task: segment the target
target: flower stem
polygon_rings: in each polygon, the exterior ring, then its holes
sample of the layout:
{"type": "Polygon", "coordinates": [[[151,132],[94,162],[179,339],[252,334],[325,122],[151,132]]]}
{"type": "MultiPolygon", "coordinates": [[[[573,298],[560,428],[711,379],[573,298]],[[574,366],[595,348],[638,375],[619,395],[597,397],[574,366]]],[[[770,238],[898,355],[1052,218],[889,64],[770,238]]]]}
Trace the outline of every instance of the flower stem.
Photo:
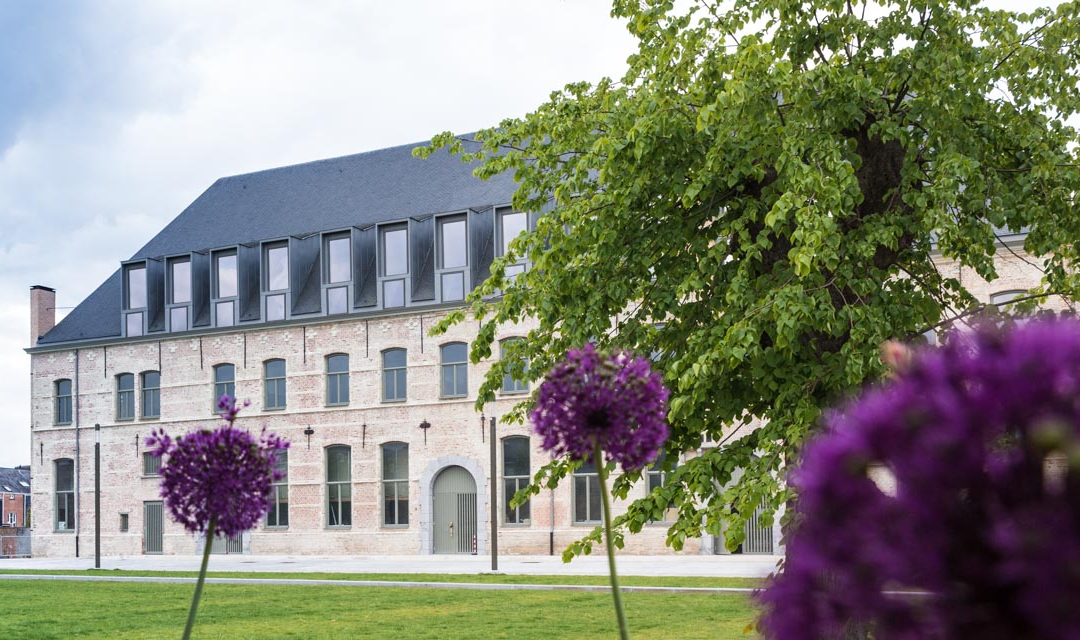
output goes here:
{"type": "Polygon", "coordinates": [[[189,640],[193,628],[198,606],[201,596],[207,571],[208,562],[211,551],[215,533],[216,523],[216,516],[212,516],[209,521],[207,528],[203,555],[201,567],[183,635],[181,640],[189,640]]]}
{"type": "Polygon", "coordinates": [[[598,442],[595,447],[595,457],[600,483],[601,495],[603,503],[603,515],[605,530],[605,542],[608,559],[610,579],[619,632],[621,640],[629,640],[629,633],[623,605],[615,561],[615,555],[612,537],[611,500],[608,490],[607,483],[608,473],[603,458],[603,452],[598,442]]]}

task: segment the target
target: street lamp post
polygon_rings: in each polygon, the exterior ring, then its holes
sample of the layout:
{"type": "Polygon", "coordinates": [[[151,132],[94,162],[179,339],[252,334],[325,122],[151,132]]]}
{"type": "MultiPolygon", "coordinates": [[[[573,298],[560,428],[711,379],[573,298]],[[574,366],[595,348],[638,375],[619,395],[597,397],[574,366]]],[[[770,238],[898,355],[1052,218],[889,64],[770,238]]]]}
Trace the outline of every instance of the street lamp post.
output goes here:
{"type": "Polygon", "coordinates": [[[100,534],[101,536],[100,491],[100,424],[95,424],[94,470],[95,480],[95,568],[100,570],[101,566],[100,534]]]}
{"type": "Polygon", "coordinates": [[[496,431],[496,419],[493,415],[490,419],[490,492],[491,554],[491,570],[494,572],[498,570],[498,487],[497,462],[496,431]]]}

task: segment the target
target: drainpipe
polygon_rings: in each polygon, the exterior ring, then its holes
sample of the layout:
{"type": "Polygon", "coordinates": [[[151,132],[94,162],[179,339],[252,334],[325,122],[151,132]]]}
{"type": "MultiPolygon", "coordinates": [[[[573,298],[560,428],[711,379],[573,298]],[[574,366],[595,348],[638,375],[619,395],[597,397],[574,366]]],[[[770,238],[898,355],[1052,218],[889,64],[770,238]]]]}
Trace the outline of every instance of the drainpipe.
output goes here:
{"type": "Polygon", "coordinates": [[[549,490],[550,502],[550,521],[549,544],[549,555],[555,555],[554,550],[554,541],[555,521],[554,514],[555,508],[554,493],[554,489],[549,490]]]}
{"type": "Polygon", "coordinates": [[[79,431],[80,427],[80,394],[79,387],[80,353],[76,348],[75,353],[74,393],[75,397],[74,415],[75,441],[75,503],[74,512],[75,540],[75,558],[80,556],[79,550],[81,522],[80,513],[81,498],[80,489],[80,464],[81,460],[79,431]]]}

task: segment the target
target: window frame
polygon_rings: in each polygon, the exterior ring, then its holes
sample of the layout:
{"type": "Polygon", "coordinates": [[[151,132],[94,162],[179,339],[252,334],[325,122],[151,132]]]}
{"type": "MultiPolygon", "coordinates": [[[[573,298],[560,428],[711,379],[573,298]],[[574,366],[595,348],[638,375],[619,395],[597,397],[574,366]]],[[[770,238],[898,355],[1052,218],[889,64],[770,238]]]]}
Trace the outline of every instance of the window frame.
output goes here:
{"type": "Polygon", "coordinates": [[[194,281],[192,275],[192,260],[190,254],[166,258],[166,318],[169,332],[187,331],[191,329],[191,307],[194,294],[194,281]],[[183,264],[187,264],[188,295],[186,300],[176,300],[176,283],[177,279],[176,266],[183,264]],[[184,322],[182,327],[178,327],[173,315],[181,311],[184,315],[184,322]]]}
{"type": "Polygon", "coordinates": [[[160,470],[162,462],[161,457],[156,455],[151,451],[145,451],[142,455],[142,477],[157,477],[161,475],[160,470]]]}
{"type": "Polygon", "coordinates": [[[349,529],[352,525],[352,498],[351,449],[350,445],[330,445],[325,448],[324,476],[325,488],[325,498],[324,505],[326,510],[325,525],[327,529],[349,529]],[[347,477],[343,480],[330,480],[330,471],[331,453],[335,450],[344,450],[346,457],[345,467],[347,477]],[[332,488],[337,488],[337,503],[339,519],[344,522],[334,525],[331,521],[332,508],[332,488]],[[348,491],[348,510],[343,509],[343,502],[340,487],[346,487],[348,491]]]}
{"type": "Polygon", "coordinates": [[[378,225],[378,275],[377,279],[378,287],[377,295],[380,308],[387,309],[407,308],[410,304],[409,294],[410,286],[410,231],[407,221],[378,225]],[[404,233],[404,272],[388,274],[386,261],[389,253],[387,249],[387,235],[400,231],[404,233]],[[386,288],[388,284],[396,284],[400,282],[402,289],[401,304],[387,305],[386,288]]]}
{"type": "Polygon", "coordinates": [[[287,361],[283,358],[274,358],[263,361],[263,411],[270,411],[286,410],[287,406],[287,361]],[[269,370],[270,366],[278,363],[282,365],[282,371],[280,376],[271,376],[269,370]],[[271,389],[273,389],[275,403],[271,404],[271,389]]]}
{"type": "Polygon", "coordinates": [[[138,337],[145,336],[147,332],[147,313],[149,302],[149,275],[148,266],[144,260],[123,265],[122,291],[123,327],[125,337],[138,337]],[[132,304],[132,296],[133,288],[131,279],[134,272],[142,272],[141,292],[143,305],[136,306],[132,304]],[[138,323],[137,331],[132,331],[133,320],[138,323]]]}
{"type": "Polygon", "coordinates": [[[239,251],[235,248],[221,249],[211,253],[211,278],[212,282],[211,293],[211,308],[213,319],[213,327],[231,327],[237,325],[239,292],[239,251]],[[221,289],[221,261],[229,257],[233,258],[235,278],[233,285],[236,289],[231,295],[223,296],[221,289]],[[220,307],[227,304],[231,307],[231,316],[227,323],[222,323],[220,315],[220,307]]]}
{"type": "Polygon", "coordinates": [[[54,425],[68,425],[72,424],[73,418],[73,392],[74,388],[72,379],[63,378],[54,381],[54,425]],[[60,391],[61,384],[67,382],[67,394],[61,394],[60,391]],[[62,419],[64,415],[62,409],[66,410],[66,421],[62,419]]]}
{"type": "Polygon", "coordinates": [[[325,315],[329,316],[344,315],[351,311],[350,301],[352,297],[353,287],[352,279],[353,267],[353,252],[351,231],[346,231],[325,232],[322,237],[322,277],[321,281],[325,315]],[[333,263],[332,258],[332,246],[339,242],[343,242],[347,256],[344,279],[336,280],[332,278],[333,263]],[[344,295],[344,310],[331,310],[331,298],[340,290],[344,295]]]}
{"type": "Polygon", "coordinates": [[[531,480],[531,443],[529,437],[521,435],[513,435],[502,438],[501,455],[502,488],[504,495],[502,502],[502,525],[520,527],[531,526],[531,498],[519,507],[511,509],[509,503],[513,496],[520,490],[529,484],[531,480]],[[527,473],[523,475],[519,474],[508,475],[506,466],[507,446],[512,443],[518,443],[524,441],[527,473]],[[511,481],[513,482],[513,490],[509,489],[511,481]]]}
{"type": "Polygon", "coordinates": [[[225,394],[235,399],[236,369],[235,364],[226,362],[217,364],[212,367],[212,371],[213,413],[218,414],[223,414],[222,410],[218,408],[218,403],[225,394]],[[227,366],[231,370],[231,376],[229,380],[219,380],[219,371],[224,371],[227,366]],[[220,391],[218,387],[223,387],[220,391]]]}
{"type": "Polygon", "coordinates": [[[70,458],[53,459],[54,487],[53,507],[54,511],[53,515],[54,533],[76,532],[75,511],[74,470],[74,460],[70,458]],[[70,464],[70,486],[66,488],[60,488],[60,467],[62,463],[70,464]],[[61,527],[59,517],[61,509],[59,504],[63,501],[66,518],[64,522],[65,527],[61,527]]]}
{"type": "Polygon", "coordinates": [[[408,401],[408,356],[406,348],[392,347],[381,351],[381,402],[386,403],[398,403],[408,401]],[[401,351],[405,363],[401,366],[387,367],[387,356],[401,351]],[[394,391],[399,392],[392,397],[388,395],[387,380],[391,372],[394,378],[394,391]]]}
{"type": "Polygon", "coordinates": [[[444,302],[463,302],[471,289],[469,249],[468,222],[467,216],[464,212],[444,215],[436,218],[436,261],[435,280],[437,288],[437,300],[444,302]],[[464,243],[462,247],[463,263],[458,265],[446,265],[446,243],[445,228],[452,224],[462,224],[464,230],[462,239],[464,243]],[[461,297],[447,297],[445,285],[446,280],[451,277],[459,277],[461,282],[461,297]]]}
{"type": "MultiPolygon", "coordinates": [[[[382,527],[400,529],[410,527],[409,510],[410,506],[409,485],[409,447],[407,442],[393,441],[380,445],[381,470],[380,476],[381,482],[380,492],[382,500],[382,527]],[[387,478],[387,453],[390,449],[397,451],[397,462],[400,462],[401,451],[404,456],[404,475],[401,477],[387,478]],[[387,508],[391,490],[393,494],[393,515],[387,508]],[[404,518],[402,518],[401,506],[404,502],[404,518]]],[[[400,472],[400,467],[394,470],[400,472]]]]}
{"type": "Polygon", "coordinates": [[[439,399],[455,399],[468,397],[468,367],[469,363],[468,350],[468,343],[460,341],[456,341],[440,345],[439,393],[439,399]],[[460,345],[464,348],[464,359],[460,361],[447,362],[446,357],[446,350],[450,347],[460,345]],[[447,370],[452,367],[454,383],[452,393],[445,393],[444,380],[447,370]],[[463,372],[464,392],[458,390],[458,371],[463,372]]]}
{"type": "MultiPolygon", "coordinates": [[[[502,257],[506,255],[509,249],[508,245],[519,236],[531,232],[531,227],[528,213],[515,210],[512,206],[496,207],[495,215],[496,219],[496,257],[502,257]],[[523,215],[524,225],[523,230],[508,240],[506,238],[505,221],[508,216],[523,215]]],[[[527,256],[518,256],[515,261],[506,265],[504,272],[504,277],[507,282],[513,282],[517,275],[528,271],[528,263],[527,256]]]]}
{"type": "MultiPolygon", "coordinates": [[[[662,451],[655,461],[646,467],[646,495],[649,495],[656,489],[667,485],[669,481],[669,474],[677,468],[680,460],[676,459],[670,470],[662,468],[666,461],[666,454],[662,451]]],[[[674,503],[672,502],[665,508],[663,517],[660,519],[649,519],[648,524],[669,524],[675,521],[671,513],[674,509],[674,503]]]]}
{"type": "Polygon", "coordinates": [[[260,289],[262,317],[264,322],[280,322],[290,319],[291,275],[291,248],[287,239],[264,241],[261,247],[261,258],[260,289]],[[271,253],[284,250],[284,287],[272,288],[271,277],[271,253]],[[270,318],[270,312],[271,301],[280,299],[281,309],[280,317],[270,318]]]}
{"type": "Polygon", "coordinates": [[[135,393],[136,386],[135,381],[135,374],[125,372],[114,375],[115,393],[115,420],[119,422],[135,421],[136,411],[137,411],[135,393]],[[130,389],[125,389],[121,388],[122,381],[130,378],[130,389]],[[130,408],[130,413],[124,412],[125,408],[130,408]],[[128,403],[129,407],[125,406],[128,403]]]}
{"type": "Polygon", "coordinates": [[[327,407],[333,407],[348,406],[350,403],[350,393],[349,389],[350,381],[350,356],[346,353],[335,353],[329,354],[325,357],[326,376],[326,394],[325,403],[327,407]],[[331,360],[342,357],[345,359],[344,371],[331,371],[331,360]],[[339,400],[333,402],[331,390],[336,384],[339,400]],[[340,397],[342,388],[344,388],[345,401],[340,400],[340,397]],[[344,387],[341,386],[344,381],[344,387]]]}
{"type": "Polygon", "coordinates": [[[160,379],[160,372],[155,370],[148,370],[140,373],[139,379],[140,385],[140,419],[147,420],[157,419],[161,418],[160,397],[161,384],[160,379]],[[157,382],[153,385],[147,384],[147,377],[151,375],[157,376],[157,382]],[[156,413],[150,413],[148,408],[156,409],[156,413]]]}
{"type": "Polygon", "coordinates": [[[275,452],[274,470],[283,472],[282,477],[272,483],[272,489],[270,499],[271,505],[264,521],[264,528],[278,530],[289,529],[289,498],[288,449],[280,449],[275,452]],[[270,524],[273,518],[274,523],[270,524]]]}

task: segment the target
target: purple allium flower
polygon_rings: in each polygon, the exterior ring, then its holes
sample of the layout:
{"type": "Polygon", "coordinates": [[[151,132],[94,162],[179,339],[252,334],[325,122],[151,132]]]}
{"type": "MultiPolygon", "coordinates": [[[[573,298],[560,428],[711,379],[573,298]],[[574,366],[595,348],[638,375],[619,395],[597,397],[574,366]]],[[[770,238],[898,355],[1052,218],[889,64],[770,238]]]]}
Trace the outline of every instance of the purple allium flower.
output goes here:
{"type": "Polygon", "coordinates": [[[216,430],[202,430],[181,436],[174,441],[166,434],[155,430],[146,442],[153,454],[163,458],[161,494],[174,519],[191,532],[205,531],[212,518],[216,519],[215,532],[224,537],[233,536],[254,527],[271,508],[272,483],[281,477],[275,469],[274,461],[277,450],[288,449],[289,443],[274,435],[264,432],[259,440],[233,425],[239,409],[232,398],[223,397],[218,405],[226,422],[216,430]]]}
{"type": "Polygon", "coordinates": [[[610,356],[599,353],[589,344],[579,350],[569,350],[565,361],[555,366],[547,376],[537,392],[536,405],[530,416],[537,432],[543,439],[542,446],[557,456],[566,454],[577,460],[592,460],[596,444],[627,470],[638,470],[655,458],[668,435],[666,420],[668,392],[659,374],[652,372],[647,359],[620,352],[610,356]]]}
{"type": "Polygon", "coordinates": [[[1074,321],[1033,321],[1004,333],[987,325],[938,349],[922,350],[891,384],[874,389],[827,420],[827,431],[805,448],[802,465],[791,477],[798,496],[784,570],[758,598],[765,610],[760,624],[769,637],[781,640],[832,638],[848,623],[868,624],[878,640],[909,639],[1051,640],[1080,638],[1080,431],[1080,326],[1074,321]],[[867,474],[874,469],[890,477],[894,488],[883,491],[867,474]]]}

